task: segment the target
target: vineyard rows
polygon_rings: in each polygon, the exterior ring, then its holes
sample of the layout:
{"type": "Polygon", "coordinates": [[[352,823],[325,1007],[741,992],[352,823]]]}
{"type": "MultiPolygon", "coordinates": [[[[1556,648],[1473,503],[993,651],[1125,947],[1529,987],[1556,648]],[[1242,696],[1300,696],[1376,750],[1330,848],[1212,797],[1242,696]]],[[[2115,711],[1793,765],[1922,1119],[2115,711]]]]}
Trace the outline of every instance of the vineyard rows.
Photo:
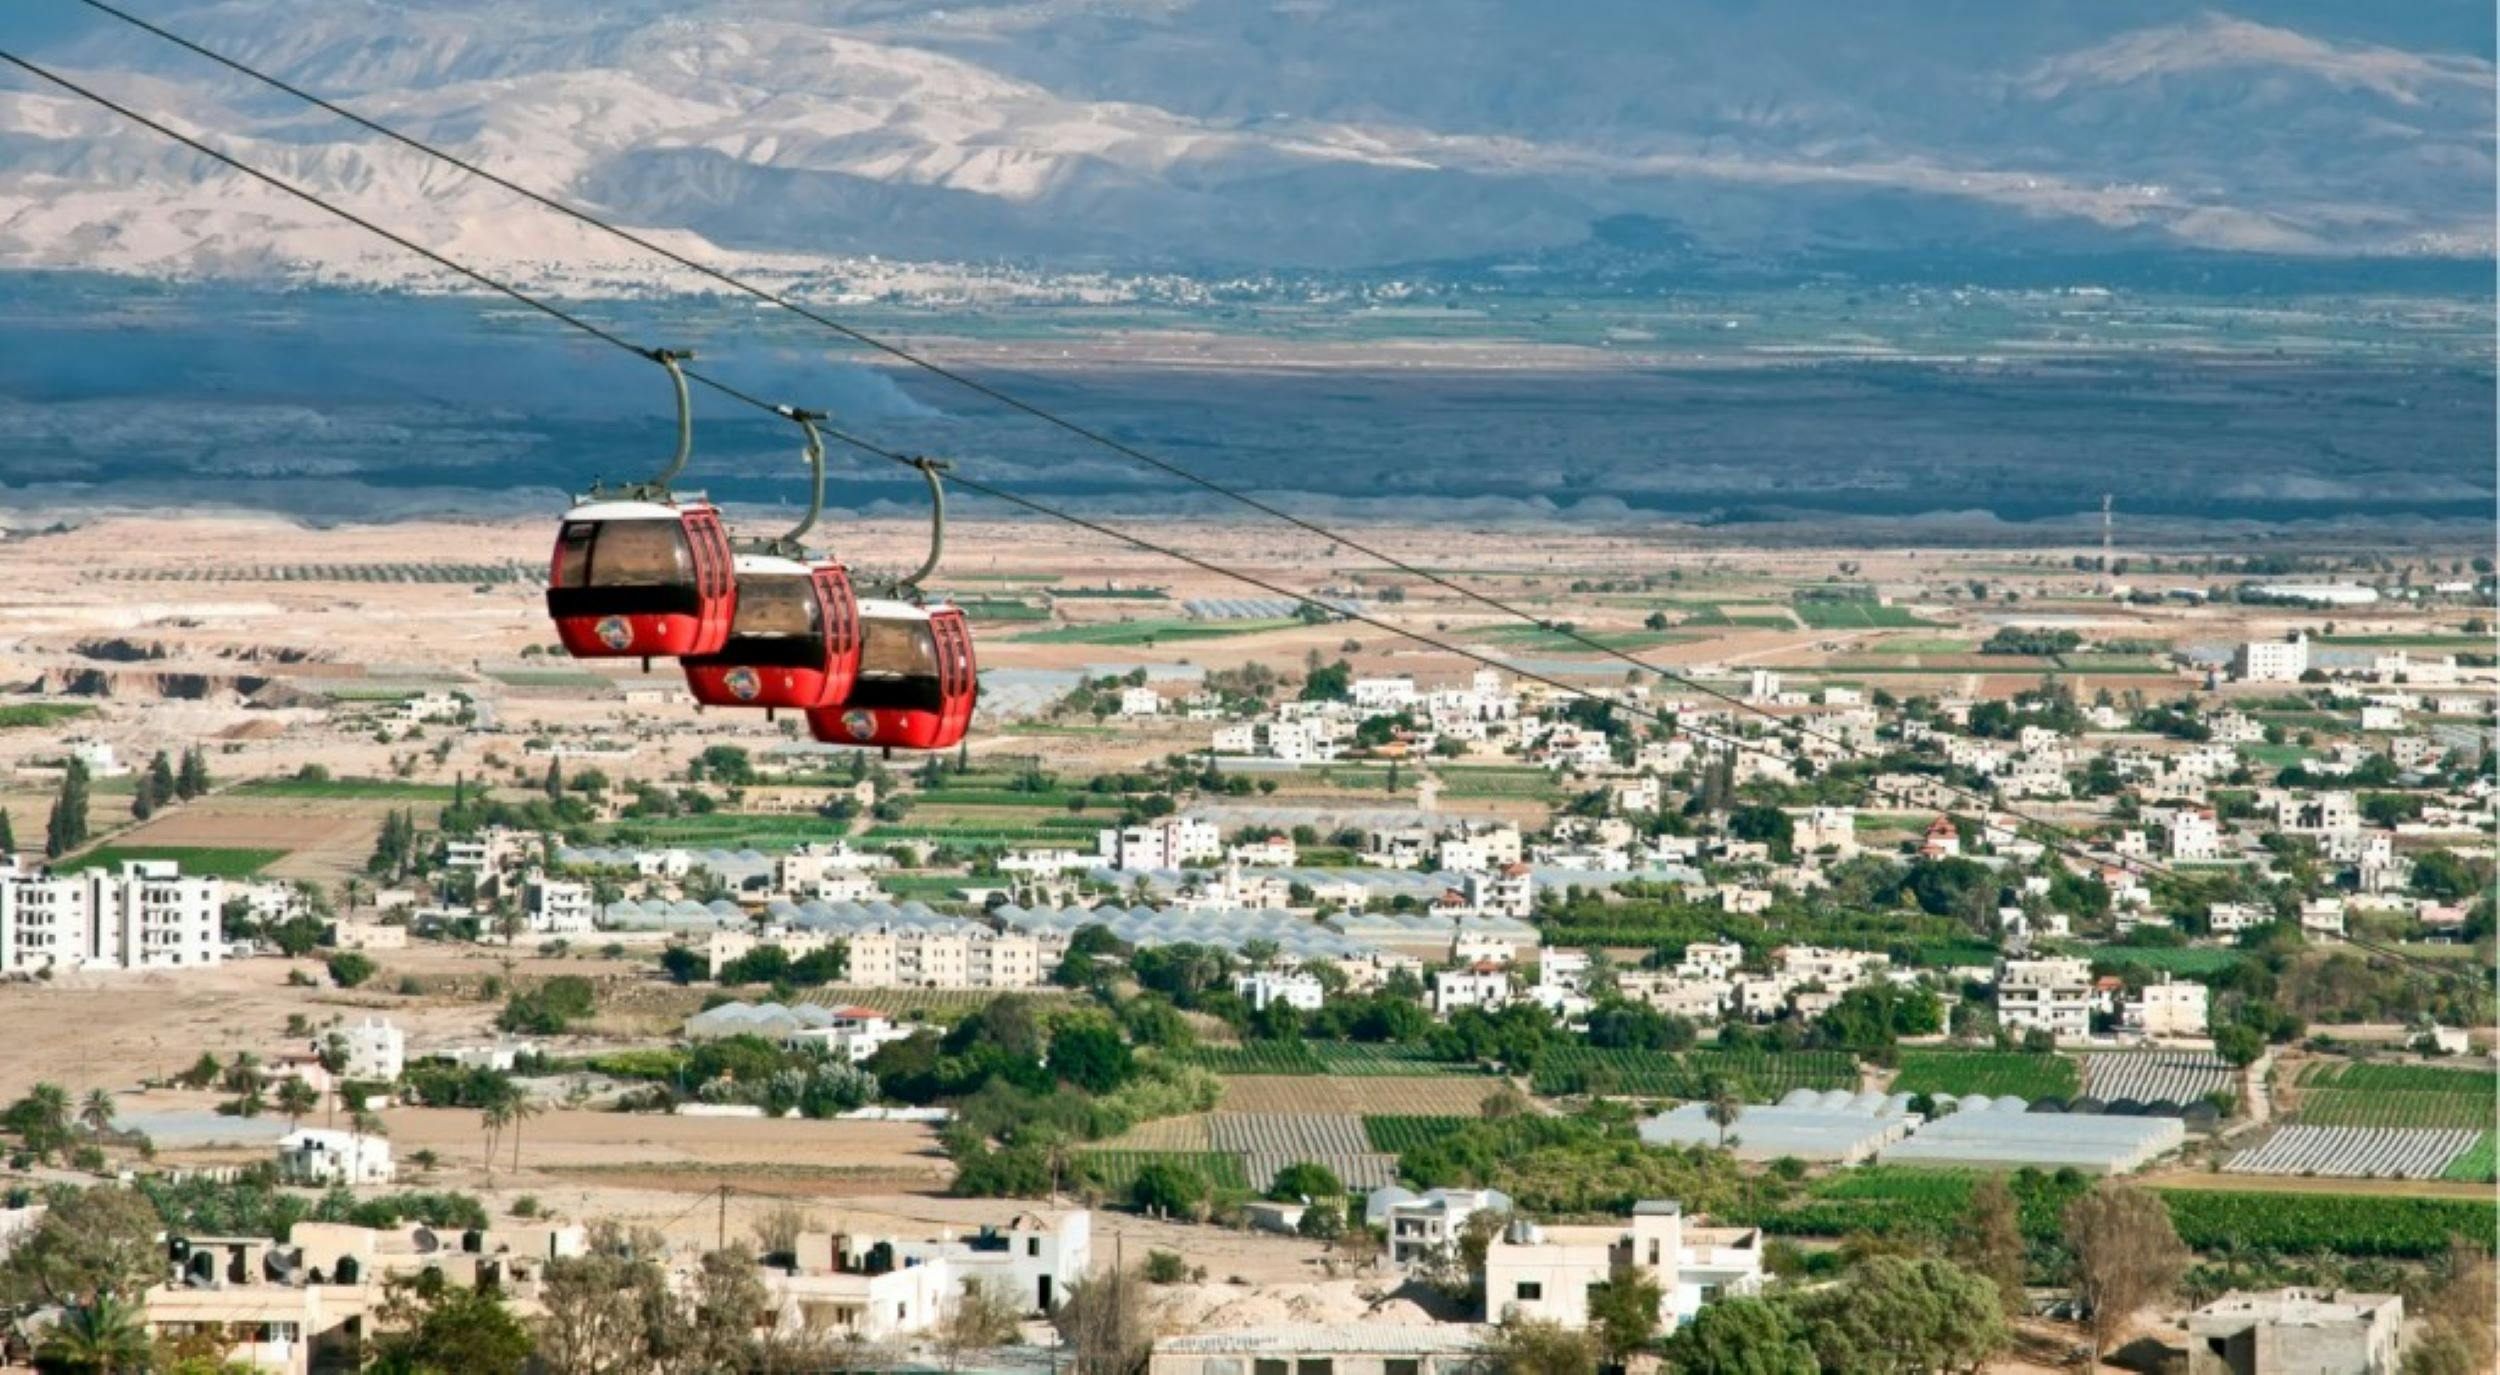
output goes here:
{"type": "Polygon", "coordinates": [[[1366,1151],[1351,1153],[1304,1153],[1250,1152],[1240,1157],[1245,1175],[1262,1192],[1273,1182],[1278,1172],[1294,1164],[1315,1164],[1330,1170],[1350,1191],[1365,1192],[1398,1182],[1398,1161],[1394,1155],[1366,1151]]]}
{"type": "Polygon", "coordinates": [[[1401,1076],[1479,1073],[1477,1066],[1435,1059],[1420,1048],[1389,1044],[1296,1041],[1292,1042],[1255,1042],[1238,1045],[1197,1045],[1175,1053],[1179,1059],[1218,1074],[1241,1075],[1401,1076]]]}
{"type": "MultiPolygon", "coordinates": [[[[1250,1184],[1237,1154],[1160,1151],[1100,1150],[1083,1151],[1080,1158],[1086,1172],[1108,1192],[1117,1195],[1128,1193],[1138,1173],[1151,1164],[1160,1163],[1178,1165],[1198,1171],[1220,1189],[1249,1192],[1250,1184]]],[[[1263,1190],[1267,1181],[1260,1181],[1263,1190]]]]}
{"type": "MultiPolygon", "coordinates": [[[[2417,1258],[2439,1254],[2453,1235],[2486,1241],[2500,1231],[2500,1207],[2492,1200],[2164,1189],[2158,1192],[2184,1241],[2197,1251],[2260,1252],[2294,1256],[2328,1252],[2350,1256],[2417,1258]]],[[[1731,1219],[1760,1225],[1774,1234],[1835,1237],[1855,1233],[1949,1237],[1963,1226],[1976,1173],[1876,1167],[1842,1172],[1816,1185],[1806,1200],[1731,1219]]],[[[2010,1176],[2027,1236],[2050,1239],[2063,1232],[2062,1211],[2071,1199],[2090,1185],[2085,1180],[2023,1172],[2010,1176]]]]}
{"type": "Polygon", "coordinates": [[[1214,1150],[1260,1154],[1275,1154],[1314,1160],[1323,1154],[1354,1155],[1370,1153],[1372,1148],[1361,1118],[1344,1115],[1248,1113],[1220,1113],[1210,1120],[1210,1141],[1214,1150]]]}
{"type": "Polygon", "coordinates": [[[2175,1191],[2162,1194],[2183,1241],[2198,1250],[2263,1251],[2294,1255],[2328,1250],[2342,1255],[2417,1258],[2440,1254],[2454,1236],[2488,1243],[2500,1228],[2500,1212],[2492,1200],[2201,1191],[2175,1191]]]}
{"type": "Polygon", "coordinates": [[[2194,1103],[2213,1093],[2235,1091],[2238,1074],[2225,1062],[2211,1053],[2171,1051],[2093,1053],[2082,1057],[2082,1093],[2110,1104],[2118,1101],[2194,1103]]]}
{"type": "Polygon", "coordinates": [[[1535,1091],[1548,1096],[1597,1092],[1653,1097],[1690,1099],[1704,1096],[1713,1077],[1725,1077],[1748,1102],[1769,1103],[1796,1089],[1856,1089],[1860,1078],[1854,1059],[1844,1051],[1757,1052],[1697,1051],[1682,1053],[1569,1046],[1549,1050],[1540,1058],[1533,1077],[1535,1091]]]}
{"type": "Polygon", "coordinates": [[[2440,1177],[2453,1162],[2476,1144],[2480,1134],[2465,1129],[2397,1129],[2296,1124],[2280,1129],[2261,1146],[2237,1153],[2224,1168],[2231,1173],[2377,1178],[2427,1179],[2440,1177]]]}
{"type": "Polygon", "coordinates": [[[1375,1115],[1362,1118],[1363,1125],[1372,1150],[1392,1154],[1401,1154],[1422,1145],[1438,1141],[1467,1124],[1470,1119],[1451,1116],[1415,1116],[1375,1115]]]}
{"type": "Polygon", "coordinates": [[[2494,1132],[2487,1131],[2479,1134],[2474,1145],[2455,1159],[2443,1173],[2442,1178],[2454,1181],[2492,1183],[2500,1173],[2500,1159],[2496,1159],[2494,1132]]]}
{"type": "Polygon", "coordinates": [[[1889,1089],[1896,1093],[1967,1096],[1974,1093],[1995,1096],[2013,1095],[2029,1100],[2048,1098],[2068,1099],[2076,1094],[2080,1077],[2073,1061],[2050,1054],[1985,1051],[1909,1050],[1902,1052],[1900,1073],[1889,1089]]]}
{"type": "Polygon", "coordinates": [[[2495,1077],[2489,1072],[2395,1065],[2319,1064],[2306,1069],[2298,1082],[2299,1121],[2318,1126],[2488,1129],[2495,1120],[2495,1077]]]}

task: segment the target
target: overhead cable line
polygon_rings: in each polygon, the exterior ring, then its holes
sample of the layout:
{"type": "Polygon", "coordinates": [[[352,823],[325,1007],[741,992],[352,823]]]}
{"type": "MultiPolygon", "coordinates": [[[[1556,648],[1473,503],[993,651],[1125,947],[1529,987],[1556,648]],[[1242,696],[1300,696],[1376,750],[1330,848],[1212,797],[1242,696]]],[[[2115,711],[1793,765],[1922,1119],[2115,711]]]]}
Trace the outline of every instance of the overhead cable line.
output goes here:
{"type": "MultiPolygon", "coordinates": [[[[1635,655],[1517,605],[1327,527],[1022,398],[1010,392],[637,233],[550,194],[542,192],[102,0],[78,0],[90,8],[394,142],[659,257],[1025,415],[1364,556],[1585,649],[1639,669],[1768,722],[1801,745],[1812,739],[1858,759],[1881,758],[1839,736],[1818,730],[1695,677],[1635,655]]],[[[1936,778],[1933,784],[1971,804],[2003,813],[2067,840],[2088,844],[2067,827],[1947,778],[1936,778]]],[[[1425,644],[1437,643],[1394,627],[1384,627],[1425,644]]],[[[1465,656],[1519,673],[1516,668],[1470,654],[1465,656]]]]}
{"type": "MultiPolygon", "coordinates": [[[[1739,695],[1583,634],[1574,626],[1538,616],[1523,607],[1335,530],[1025,399],[992,384],[679,251],[547,193],[535,189],[102,0],[78,2],[369,131],[659,257],[1055,428],[1374,560],[1387,567],[1559,637],[1583,649],[1611,658],[1767,720],[1799,741],[1814,739],[1864,757],[1844,740],[1768,710],[1739,695]]],[[[2055,824],[2001,806],[1979,791],[1941,780],[1940,785],[1971,802],[1998,808],[2044,828],[2055,824]]]]}
{"type": "MultiPolygon", "coordinates": [[[[1707,742],[1787,762],[1788,757],[1743,737],[1710,731],[1663,712],[1625,702],[1363,612],[1351,611],[1272,581],[974,479],[951,474],[957,485],[1014,507],[1382,631],[1438,651],[1691,734],[1707,742]]],[[[565,325],[638,357],[655,358],[658,352],[430,248],[12,52],[0,48],[0,60],[26,72],[565,325]]],[[[2044,847],[2087,863],[2122,868],[2141,874],[2181,878],[2177,871],[2143,863],[2123,854],[2099,855],[2075,843],[2043,842],[2044,847]]],[[[687,367],[685,377],[735,402],[786,419],[796,410],[687,367]]],[[[838,428],[820,427],[825,435],[856,450],[906,466],[919,467],[921,460],[838,428]]],[[[1934,783],[2072,842],[2080,839],[2059,825],[2006,807],[1976,792],[1937,778],[1934,783]]],[[[1859,759],[1872,757],[1844,740],[1819,736],[1859,759]]],[[[1783,725],[1785,718],[1739,703],[1783,725]]],[[[1895,800],[1911,801],[1915,810],[1938,810],[1894,794],[1895,800]]],[[[120,15],[97,0],[81,1],[120,15]]]]}

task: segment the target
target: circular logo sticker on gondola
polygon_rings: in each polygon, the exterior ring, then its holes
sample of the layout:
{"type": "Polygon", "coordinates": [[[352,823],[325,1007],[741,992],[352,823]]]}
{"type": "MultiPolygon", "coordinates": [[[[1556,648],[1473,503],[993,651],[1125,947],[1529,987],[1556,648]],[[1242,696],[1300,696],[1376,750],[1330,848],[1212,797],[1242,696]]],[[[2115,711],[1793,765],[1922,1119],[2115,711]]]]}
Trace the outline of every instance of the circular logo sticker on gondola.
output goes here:
{"type": "Polygon", "coordinates": [[[877,728],[877,719],[872,711],[856,709],[844,713],[841,719],[844,730],[856,740],[867,740],[875,735],[877,728]]]}
{"type": "Polygon", "coordinates": [[[741,666],[731,669],[723,678],[724,685],[731,694],[742,701],[753,701],[759,694],[762,686],[758,675],[750,668],[741,666]]]}
{"type": "Polygon", "coordinates": [[[633,628],[625,617],[611,616],[600,620],[594,630],[600,641],[613,650],[624,650],[632,644],[634,637],[633,628]]]}

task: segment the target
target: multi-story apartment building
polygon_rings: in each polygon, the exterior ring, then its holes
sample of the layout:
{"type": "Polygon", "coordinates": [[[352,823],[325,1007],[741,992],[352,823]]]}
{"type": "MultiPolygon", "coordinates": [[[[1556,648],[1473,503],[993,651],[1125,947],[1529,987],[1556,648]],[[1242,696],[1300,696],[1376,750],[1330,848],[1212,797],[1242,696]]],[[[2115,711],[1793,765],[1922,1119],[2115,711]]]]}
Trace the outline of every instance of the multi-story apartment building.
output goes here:
{"type": "Polygon", "coordinates": [[[2124,1028],[2155,1038],[2203,1037],[2208,1031],[2208,988],[2200,983],[2174,980],[2165,973],[2160,982],[2146,985],[2137,995],[2122,1004],[2121,1021],[2124,1028]]]}
{"type": "Polygon", "coordinates": [[[215,878],[183,878],[176,864],[166,861],[128,861],[112,872],[99,869],[63,874],[21,868],[15,861],[0,862],[0,973],[90,969],[160,969],[196,967],[218,963],[224,950],[221,921],[225,884],[215,878]]]}
{"type": "Polygon", "coordinates": [[[2061,1039],[2088,1036],[2094,983],[2089,963],[2081,958],[2053,957],[2049,958],[2001,960],[1996,968],[1999,1024],[2016,1032],[2041,1029],[2061,1039]]]}
{"type": "Polygon", "coordinates": [[[1124,871],[1174,869],[1219,862],[1225,853],[1220,833],[1213,823],[1181,817],[1170,817],[1136,826],[1103,830],[1098,837],[1098,857],[1110,867],[1124,871]]]}
{"type": "Polygon", "coordinates": [[[534,873],[524,885],[523,909],[529,932],[545,935],[587,935],[595,930],[595,899],[592,887],[585,883],[552,879],[534,873]]]}
{"type": "Polygon", "coordinates": [[[2297,682],[2309,667],[2309,646],[2306,634],[2288,640],[2247,642],[2237,647],[2233,654],[2233,676],[2243,682],[2297,682]]]}
{"type": "Polygon", "coordinates": [[[345,1052],[341,1078],[389,1083],[401,1077],[405,1067],[405,1037],[401,1030],[385,1018],[369,1017],[357,1025],[342,1028],[333,1033],[345,1052]]]}
{"type": "Polygon", "coordinates": [[[984,988],[1028,988],[1043,985],[1065,952],[1065,938],[1014,931],[1000,932],[968,924],[956,929],[877,928],[848,934],[847,983],[869,987],[984,988]]]}

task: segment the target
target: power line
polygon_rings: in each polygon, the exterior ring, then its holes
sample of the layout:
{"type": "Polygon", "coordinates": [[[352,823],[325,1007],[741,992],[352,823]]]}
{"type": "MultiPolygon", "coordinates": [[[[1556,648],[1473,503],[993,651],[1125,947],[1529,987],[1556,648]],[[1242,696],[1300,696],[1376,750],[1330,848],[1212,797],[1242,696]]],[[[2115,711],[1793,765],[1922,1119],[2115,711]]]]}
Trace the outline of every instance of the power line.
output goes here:
{"type": "MultiPolygon", "coordinates": [[[[1616,708],[1727,748],[1787,761],[1787,757],[1738,736],[1713,732],[1651,709],[1624,702],[1362,612],[1332,606],[1311,595],[979,481],[954,474],[957,485],[1027,511],[1374,628],[1479,665],[1499,669],[1554,690],[1616,708]]],[[[642,358],[658,357],[655,351],[436,251],[5,49],[0,60],[73,94],[574,329],[642,358]]],[[[2044,847],[2091,864],[2105,864],[2139,873],[2180,878],[2176,871],[2144,864],[2124,854],[2099,855],[2073,845],[2044,842],[2044,847]]],[[[739,403],[785,419],[794,408],[767,401],[733,385],[686,368],[687,378],[739,403]]],[[[1935,784],[2068,840],[2075,839],[2065,828],[2001,805],[1976,792],[1937,778],[1935,784]]],[[[854,449],[907,466],[918,466],[915,458],[839,429],[824,427],[824,434],[854,449]]],[[[1869,755],[1846,741],[1818,736],[1859,759],[1869,755]]],[[[1688,680],[1633,658],[1635,664],[1697,687],[1688,680]]],[[[1775,723],[1792,725],[1772,713],[1738,702],[1775,723]]],[[[131,18],[95,0],[81,0],[120,17],[131,18]]],[[[1702,686],[1712,696],[1728,695],[1702,686]]],[[[1870,780],[1870,791],[1883,792],[1870,780]]]]}
{"type": "MultiPolygon", "coordinates": [[[[1346,535],[1031,402],[921,354],[689,256],[560,199],[500,175],[459,156],[101,0],[79,0],[91,8],[399,144],[632,245],[1034,419],[1379,562],[1385,566],[1560,637],[1581,648],[1627,664],[1773,723],[1801,743],[1811,738],[1859,757],[1869,757],[1843,738],[1819,732],[1729,692],[1581,633],[1576,627],[1535,615],[1527,609],[1346,535]]],[[[2067,834],[2053,822],[2017,810],[1973,789],[1941,779],[1938,784],[1965,800],[2002,811],[2040,827],[2067,834]]]]}

